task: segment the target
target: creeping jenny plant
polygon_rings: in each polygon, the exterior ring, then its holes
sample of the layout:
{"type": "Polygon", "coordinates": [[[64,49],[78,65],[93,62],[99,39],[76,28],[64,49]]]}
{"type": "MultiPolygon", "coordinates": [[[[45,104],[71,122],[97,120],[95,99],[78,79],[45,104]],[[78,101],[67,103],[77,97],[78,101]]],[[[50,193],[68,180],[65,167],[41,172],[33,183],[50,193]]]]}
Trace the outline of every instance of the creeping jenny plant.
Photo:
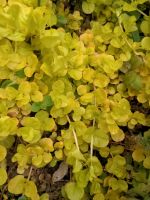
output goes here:
{"type": "Polygon", "coordinates": [[[66,183],[62,188],[62,196],[67,200],[136,200],[140,199],[149,200],[150,190],[150,116],[149,108],[150,104],[150,18],[149,14],[150,4],[149,0],[52,0],[0,0],[0,7],[0,199],[6,199],[6,194],[12,195],[16,199],[49,200],[48,194],[41,194],[38,190],[39,186],[32,179],[32,168],[37,169],[46,167],[51,168],[64,161],[69,167],[70,173],[66,179],[66,183]],[[16,170],[11,178],[9,172],[11,163],[16,163],[16,170]],[[29,171],[28,177],[24,175],[29,171]]]}

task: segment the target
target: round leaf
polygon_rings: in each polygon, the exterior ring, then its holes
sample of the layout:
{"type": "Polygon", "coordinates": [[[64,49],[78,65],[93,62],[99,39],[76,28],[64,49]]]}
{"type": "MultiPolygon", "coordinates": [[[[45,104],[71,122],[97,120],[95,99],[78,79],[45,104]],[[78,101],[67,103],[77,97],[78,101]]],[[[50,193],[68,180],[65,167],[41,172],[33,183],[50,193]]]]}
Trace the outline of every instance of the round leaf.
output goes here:
{"type": "Polygon", "coordinates": [[[6,182],[7,178],[7,173],[5,169],[1,168],[0,169],[0,186],[4,184],[6,182]]]}
{"type": "Polygon", "coordinates": [[[85,1],[82,3],[82,8],[84,13],[86,14],[90,14],[94,11],[95,7],[95,4],[94,3],[90,3],[85,1]]]}
{"type": "Polygon", "coordinates": [[[93,143],[95,147],[105,147],[107,146],[109,142],[109,138],[108,134],[104,131],[100,129],[96,129],[92,127],[90,127],[90,129],[89,127],[83,136],[83,140],[87,142],[87,143],[91,143],[91,139],[93,136],[93,143]]]}
{"type": "Polygon", "coordinates": [[[22,194],[24,190],[25,180],[26,180],[22,175],[18,175],[16,176],[9,181],[8,186],[8,190],[10,193],[18,195],[18,194],[22,194]]]}
{"type": "Polygon", "coordinates": [[[149,26],[150,22],[150,19],[149,21],[147,20],[143,20],[140,27],[143,33],[145,34],[149,34],[150,32],[150,24],[149,26]]]}
{"type": "Polygon", "coordinates": [[[150,156],[147,156],[144,160],[143,165],[146,169],[150,169],[150,156]]]}
{"type": "Polygon", "coordinates": [[[1,145],[0,146],[0,162],[5,159],[7,152],[5,147],[1,145]]]}
{"type": "Polygon", "coordinates": [[[28,197],[32,199],[30,200],[39,200],[40,199],[38,193],[37,194],[37,189],[35,183],[32,181],[27,181],[25,185],[25,189],[24,194],[28,197]]]}
{"type": "Polygon", "coordinates": [[[150,50],[150,37],[144,37],[141,42],[142,48],[146,50],[150,50]]]}
{"type": "Polygon", "coordinates": [[[69,199],[70,200],[78,200],[76,199],[81,200],[84,194],[84,189],[79,187],[76,183],[72,182],[70,182],[66,184],[65,187],[65,191],[69,199]]]}
{"type": "Polygon", "coordinates": [[[101,193],[96,194],[93,198],[93,200],[105,200],[105,198],[103,194],[101,193]]]}
{"type": "Polygon", "coordinates": [[[135,149],[132,155],[134,161],[140,162],[144,160],[145,158],[144,154],[143,149],[139,148],[137,149],[135,149]]]}

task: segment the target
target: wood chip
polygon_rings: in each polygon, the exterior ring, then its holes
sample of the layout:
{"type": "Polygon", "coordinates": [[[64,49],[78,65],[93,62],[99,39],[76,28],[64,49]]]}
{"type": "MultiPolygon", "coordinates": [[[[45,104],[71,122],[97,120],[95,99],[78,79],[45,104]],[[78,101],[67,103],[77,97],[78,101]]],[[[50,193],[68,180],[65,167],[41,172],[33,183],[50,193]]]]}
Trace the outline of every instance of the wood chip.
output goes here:
{"type": "Polygon", "coordinates": [[[52,183],[54,183],[60,181],[65,177],[63,176],[66,176],[68,172],[68,164],[66,162],[62,162],[59,166],[57,170],[53,173],[52,178],[52,183]]]}

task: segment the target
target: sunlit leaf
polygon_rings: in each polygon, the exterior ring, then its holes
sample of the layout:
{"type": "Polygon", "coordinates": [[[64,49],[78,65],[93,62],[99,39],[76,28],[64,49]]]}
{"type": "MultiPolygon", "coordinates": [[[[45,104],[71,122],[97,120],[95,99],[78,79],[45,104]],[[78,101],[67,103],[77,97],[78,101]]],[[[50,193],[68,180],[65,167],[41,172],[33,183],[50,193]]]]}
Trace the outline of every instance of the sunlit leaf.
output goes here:
{"type": "Polygon", "coordinates": [[[91,137],[93,137],[93,142],[94,146],[99,147],[105,147],[107,146],[109,142],[109,138],[108,134],[104,131],[100,129],[96,129],[92,127],[90,127],[90,129],[89,127],[83,136],[84,141],[89,142],[87,143],[91,143],[91,137]]]}
{"type": "Polygon", "coordinates": [[[45,151],[49,151],[50,152],[54,151],[53,142],[51,138],[42,138],[39,142],[39,143],[45,151]]]}
{"type": "Polygon", "coordinates": [[[40,196],[40,200],[49,200],[49,194],[47,193],[45,193],[40,196]]]}
{"type": "Polygon", "coordinates": [[[5,169],[4,168],[0,168],[0,186],[4,184],[5,184],[5,183],[7,180],[7,173],[5,169]]]}
{"type": "Polygon", "coordinates": [[[20,128],[19,128],[17,132],[18,134],[18,136],[22,136],[23,140],[30,143],[34,143],[38,141],[41,137],[41,135],[40,131],[35,129],[31,127],[22,127],[20,128]]]}
{"type": "Polygon", "coordinates": [[[9,181],[8,186],[8,191],[13,194],[18,194],[16,195],[21,194],[23,193],[26,179],[21,175],[18,175],[16,176],[9,181]]]}
{"type": "Polygon", "coordinates": [[[87,185],[89,180],[89,176],[88,169],[85,169],[80,171],[76,173],[75,172],[75,176],[78,186],[81,187],[85,188],[87,185]]]}
{"type": "Polygon", "coordinates": [[[88,3],[90,2],[83,1],[82,6],[83,12],[87,14],[91,14],[94,10],[95,6],[93,3],[88,3]]]}
{"type": "Polygon", "coordinates": [[[140,26],[141,29],[144,34],[149,34],[150,32],[150,25],[149,27],[150,20],[143,20],[140,26]]]}
{"type": "Polygon", "coordinates": [[[79,187],[75,182],[70,182],[66,184],[65,187],[65,191],[69,199],[70,200],[77,200],[75,199],[81,200],[84,194],[84,189],[79,187]]]}
{"type": "Polygon", "coordinates": [[[58,15],[57,18],[57,23],[61,25],[63,25],[67,24],[68,21],[66,17],[62,15],[58,15]]]}
{"type": "Polygon", "coordinates": [[[37,189],[35,183],[32,181],[27,181],[24,187],[24,194],[28,197],[32,199],[30,200],[35,200],[35,199],[39,200],[40,199],[38,193],[37,194],[37,189]]]}
{"type": "Polygon", "coordinates": [[[97,193],[99,194],[95,194],[93,198],[93,200],[104,200],[105,198],[103,194],[101,193],[97,193]]]}
{"type": "Polygon", "coordinates": [[[142,48],[146,50],[150,50],[150,37],[144,37],[141,42],[142,48]]]}
{"type": "Polygon", "coordinates": [[[137,150],[136,148],[132,154],[133,159],[138,162],[140,162],[144,160],[145,158],[144,154],[143,149],[139,148],[137,150]]]}
{"type": "Polygon", "coordinates": [[[0,162],[6,157],[7,151],[5,147],[1,145],[0,146],[0,162]]]}
{"type": "Polygon", "coordinates": [[[146,169],[150,169],[150,156],[148,156],[144,159],[143,164],[143,165],[146,169]]]}

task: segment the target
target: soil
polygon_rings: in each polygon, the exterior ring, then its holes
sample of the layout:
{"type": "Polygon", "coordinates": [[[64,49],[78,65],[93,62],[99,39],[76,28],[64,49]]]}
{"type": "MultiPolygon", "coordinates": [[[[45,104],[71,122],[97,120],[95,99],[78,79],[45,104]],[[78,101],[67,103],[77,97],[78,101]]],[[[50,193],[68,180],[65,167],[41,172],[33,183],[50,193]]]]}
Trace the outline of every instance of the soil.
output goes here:
{"type": "MultiPolygon", "coordinates": [[[[49,195],[49,200],[64,200],[64,199],[61,194],[61,189],[69,180],[69,179],[66,175],[61,181],[55,182],[57,183],[52,183],[52,175],[58,168],[60,163],[58,163],[55,167],[51,167],[48,165],[43,168],[40,168],[32,167],[32,171],[30,166],[26,171],[25,169],[24,176],[25,178],[29,178],[28,177],[31,169],[30,180],[33,180],[37,187],[38,192],[40,195],[44,193],[48,193],[49,195]]],[[[8,180],[1,190],[0,195],[0,200],[3,200],[5,195],[7,196],[8,200],[16,200],[20,197],[15,195],[13,195],[8,193],[7,185],[10,179],[17,175],[17,163],[15,163],[11,162],[11,158],[12,158],[16,151],[17,146],[19,141],[17,141],[18,139],[17,137],[16,141],[13,146],[8,152],[7,159],[7,168],[8,180]]]]}
{"type": "MultiPolygon", "coordinates": [[[[51,182],[51,177],[54,170],[55,169],[52,169],[48,166],[44,167],[46,168],[39,169],[33,168],[32,171],[30,179],[34,181],[37,187],[38,193],[40,194],[45,193],[45,192],[49,194],[49,199],[52,200],[64,200],[64,199],[61,194],[61,188],[66,184],[67,180],[62,180],[57,182],[53,184],[51,182]]],[[[19,198],[19,195],[18,197],[10,194],[8,194],[7,185],[6,183],[4,187],[3,185],[3,189],[1,193],[0,194],[0,200],[3,200],[4,196],[3,198],[4,193],[8,198],[8,200],[15,200],[19,198]]],[[[9,166],[10,170],[8,170],[9,178],[9,179],[15,176],[16,174],[16,164],[12,163],[9,166]]],[[[28,176],[29,170],[26,170],[25,175],[26,179],[28,176]]]]}

